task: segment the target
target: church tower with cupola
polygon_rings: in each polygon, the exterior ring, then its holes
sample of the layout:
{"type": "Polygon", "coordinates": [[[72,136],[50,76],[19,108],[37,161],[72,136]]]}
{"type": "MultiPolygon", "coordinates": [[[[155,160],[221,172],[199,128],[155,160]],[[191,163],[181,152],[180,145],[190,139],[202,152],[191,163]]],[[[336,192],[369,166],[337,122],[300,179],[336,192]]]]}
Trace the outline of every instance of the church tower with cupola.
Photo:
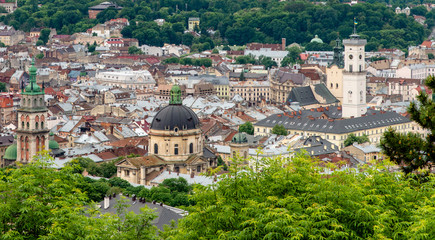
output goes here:
{"type": "Polygon", "coordinates": [[[350,39],[343,40],[344,50],[344,60],[343,83],[342,115],[344,118],[359,117],[367,112],[366,99],[366,80],[365,57],[365,46],[367,42],[367,39],[362,39],[355,32],[350,37],[350,39]]]}
{"type": "Polygon", "coordinates": [[[44,83],[42,84],[42,88],[36,84],[36,74],[37,70],[34,65],[34,61],[32,61],[32,65],[29,69],[30,81],[28,85],[24,88],[24,83],[22,83],[21,98],[20,108],[17,110],[18,114],[17,141],[17,161],[23,163],[27,163],[31,162],[33,157],[40,151],[44,150],[48,150],[49,146],[48,142],[49,138],[49,130],[46,125],[48,110],[45,103],[44,94],[44,83]]]}

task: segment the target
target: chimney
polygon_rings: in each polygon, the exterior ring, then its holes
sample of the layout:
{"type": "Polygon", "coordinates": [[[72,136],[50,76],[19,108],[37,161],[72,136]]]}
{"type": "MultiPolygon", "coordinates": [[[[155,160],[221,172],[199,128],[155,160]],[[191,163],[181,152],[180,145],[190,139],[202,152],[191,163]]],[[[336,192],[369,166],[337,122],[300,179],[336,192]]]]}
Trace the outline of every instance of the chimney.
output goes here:
{"type": "Polygon", "coordinates": [[[286,38],[282,38],[282,51],[284,51],[286,47],[286,38]]]}
{"type": "Polygon", "coordinates": [[[105,196],[104,199],[104,207],[103,205],[104,209],[108,209],[110,205],[109,201],[109,197],[107,196],[105,196]]]}

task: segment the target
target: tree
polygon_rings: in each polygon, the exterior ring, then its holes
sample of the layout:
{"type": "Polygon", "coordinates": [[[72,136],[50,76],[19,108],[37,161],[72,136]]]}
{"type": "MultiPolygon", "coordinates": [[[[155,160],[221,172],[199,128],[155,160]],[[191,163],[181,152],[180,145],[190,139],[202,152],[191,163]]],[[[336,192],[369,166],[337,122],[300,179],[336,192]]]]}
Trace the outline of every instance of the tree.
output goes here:
{"type": "Polygon", "coordinates": [[[356,142],[359,144],[367,142],[369,142],[369,139],[367,135],[365,134],[364,134],[361,136],[356,136],[355,134],[351,133],[351,135],[350,133],[344,142],[344,147],[352,145],[355,141],[356,142]]]}
{"type": "Polygon", "coordinates": [[[254,133],[254,128],[252,123],[248,121],[243,124],[239,125],[239,132],[244,132],[250,135],[253,135],[254,133]]]}
{"type": "Polygon", "coordinates": [[[50,36],[51,30],[49,28],[45,28],[40,31],[40,35],[38,40],[39,40],[43,41],[44,45],[46,45],[49,39],[49,34],[50,36]]]}
{"type": "Polygon", "coordinates": [[[171,192],[175,192],[188,193],[191,191],[191,187],[188,183],[187,180],[181,177],[177,178],[169,178],[164,180],[160,185],[160,186],[168,188],[171,192]]]}
{"type": "Polygon", "coordinates": [[[36,46],[40,46],[44,45],[44,42],[41,40],[37,40],[36,45],[36,46]]]}
{"type": "Polygon", "coordinates": [[[169,229],[158,236],[164,239],[212,239],[218,237],[224,239],[393,239],[398,236],[404,239],[424,238],[424,236],[434,236],[435,230],[431,227],[435,220],[431,214],[435,209],[431,199],[435,192],[432,186],[435,182],[431,177],[428,183],[419,183],[403,177],[401,173],[388,171],[391,164],[384,163],[363,168],[358,171],[336,171],[328,175],[324,174],[324,167],[319,167],[323,164],[302,153],[298,153],[293,156],[280,156],[272,158],[261,158],[252,163],[261,165],[261,171],[255,171],[243,165],[243,159],[234,158],[228,173],[220,177],[218,182],[208,187],[196,186],[192,198],[197,204],[189,208],[189,215],[180,220],[177,228],[169,229]]]}
{"type": "Polygon", "coordinates": [[[138,48],[135,46],[130,46],[128,49],[128,53],[131,54],[143,54],[142,50],[138,48]]]}
{"type": "Polygon", "coordinates": [[[96,46],[97,45],[90,45],[88,48],[88,52],[92,53],[95,52],[96,46]]]}
{"type": "MultiPolygon", "coordinates": [[[[434,116],[435,112],[435,108],[434,95],[430,96],[425,91],[421,91],[417,97],[418,102],[411,102],[408,111],[410,118],[427,131],[427,137],[422,137],[416,133],[398,133],[395,129],[391,128],[383,134],[380,145],[384,153],[394,162],[400,165],[404,173],[408,174],[417,172],[421,170],[430,169],[435,161],[435,120],[434,116]]],[[[435,89],[435,76],[428,76],[425,81],[425,84],[433,93],[435,89]]],[[[424,175],[428,173],[421,173],[424,175]]]]}
{"type": "Polygon", "coordinates": [[[430,53],[428,53],[428,59],[434,59],[435,58],[434,54],[430,53]]]}
{"type": "Polygon", "coordinates": [[[37,59],[41,59],[44,58],[44,53],[38,53],[36,56],[37,59]]]}
{"type": "Polygon", "coordinates": [[[6,83],[0,82],[0,92],[6,92],[7,91],[6,87],[6,83]]]}
{"type": "Polygon", "coordinates": [[[288,133],[284,126],[282,125],[275,125],[272,129],[272,133],[274,134],[286,136],[288,135],[288,133]]]}
{"type": "Polygon", "coordinates": [[[244,75],[244,70],[242,70],[239,77],[239,81],[245,81],[246,79],[244,75]]]}

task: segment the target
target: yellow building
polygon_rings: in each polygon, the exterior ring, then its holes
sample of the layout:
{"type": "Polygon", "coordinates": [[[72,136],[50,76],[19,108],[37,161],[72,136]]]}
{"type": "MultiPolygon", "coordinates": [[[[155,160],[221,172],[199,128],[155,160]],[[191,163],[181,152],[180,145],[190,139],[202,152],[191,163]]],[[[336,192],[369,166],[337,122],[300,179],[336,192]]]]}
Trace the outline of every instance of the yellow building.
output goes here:
{"type": "Polygon", "coordinates": [[[366,115],[360,117],[344,119],[341,116],[341,107],[328,106],[330,107],[298,111],[281,114],[272,115],[254,124],[254,135],[266,136],[272,134],[272,128],[276,125],[283,125],[287,130],[289,134],[308,136],[319,136],[342,148],[344,147],[344,142],[349,134],[353,133],[357,136],[368,135],[370,142],[375,144],[379,142],[384,132],[390,127],[402,133],[412,132],[414,125],[411,120],[395,112],[378,111],[369,109],[366,115]]]}
{"type": "Polygon", "coordinates": [[[194,31],[196,25],[197,26],[199,27],[200,21],[200,19],[196,17],[190,17],[188,20],[188,30],[190,31],[194,31]]]}

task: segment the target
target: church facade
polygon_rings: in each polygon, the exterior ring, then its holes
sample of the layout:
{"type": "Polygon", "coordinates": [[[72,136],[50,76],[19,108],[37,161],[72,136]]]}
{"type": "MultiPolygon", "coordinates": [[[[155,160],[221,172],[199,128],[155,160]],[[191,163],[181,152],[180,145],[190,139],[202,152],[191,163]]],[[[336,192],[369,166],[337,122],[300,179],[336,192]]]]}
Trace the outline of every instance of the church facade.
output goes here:
{"type": "Polygon", "coordinates": [[[171,96],[169,105],[161,109],[154,118],[151,124],[149,138],[148,155],[143,157],[126,158],[117,163],[117,176],[130,182],[145,185],[149,185],[150,181],[166,170],[180,173],[193,175],[205,172],[208,168],[216,166],[216,157],[209,148],[204,146],[203,137],[200,127],[200,122],[196,114],[189,108],[182,105],[180,86],[174,85],[171,90],[171,96]]]}

